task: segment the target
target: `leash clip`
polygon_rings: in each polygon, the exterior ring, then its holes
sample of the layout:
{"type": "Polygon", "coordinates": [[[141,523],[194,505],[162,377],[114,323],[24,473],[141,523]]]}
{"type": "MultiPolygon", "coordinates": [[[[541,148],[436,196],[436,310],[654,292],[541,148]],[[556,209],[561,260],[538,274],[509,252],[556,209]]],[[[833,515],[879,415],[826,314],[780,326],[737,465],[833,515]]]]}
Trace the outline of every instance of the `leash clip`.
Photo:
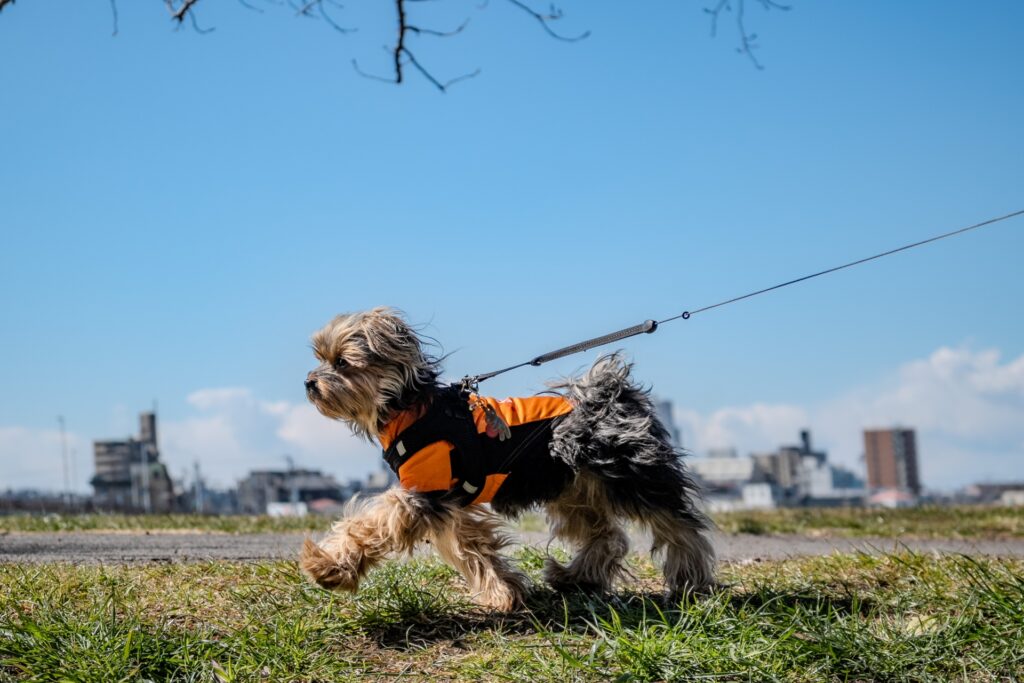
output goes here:
{"type": "Polygon", "coordinates": [[[477,375],[469,376],[471,375],[466,375],[460,380],[459,384],[461,393],[465,394],[469,394],[471,393],[479,395],[479,376],[477,375]]]}

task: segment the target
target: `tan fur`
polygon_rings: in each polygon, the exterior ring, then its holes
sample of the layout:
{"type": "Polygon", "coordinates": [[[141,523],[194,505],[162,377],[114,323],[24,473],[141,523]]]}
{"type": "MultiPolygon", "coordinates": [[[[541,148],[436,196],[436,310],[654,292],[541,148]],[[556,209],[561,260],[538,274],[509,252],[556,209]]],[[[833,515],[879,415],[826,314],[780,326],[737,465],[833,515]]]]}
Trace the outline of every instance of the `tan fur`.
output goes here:
{"type": "Polygon", "coordinates": [[[626,572],[622,562],[628,550],[628,537],[618,524],[601,486],[590,477],[580,474],[569,490],[547,508],[552,535],[577,545],[577,554],[567,567],[550,558],[546,561],[544,575],[547,582],[558,590],[580,589],[591,592],[605,592],[626,572]]]}
{"type": "Polygon", "coordinates": [[[305,574],[324,588],[355,591],[360,581],[373,566],[387,555],[398,552],[411,552],[416,543],[425,538],[432,541],[443,558],[463,574],[478,604],[500,611],[508,611],[521,606],[525,592],[525,577],[514,570],[499,553],[509,542],[500,532],[501,520],[485,508],[454,508],[441,515],[423,514],[414,504],[414,494],[399,488],[394,488],[365,503],[350,506],[345,517],[334,525],[329,535],[318,545],[306,539],[300,558],[300,567],[305,574]]]}
{"type": "Polygon", "coordinates": [[[713,585],[715,573],[715,555],[714,550],[706,536],[691,527],[679,523],[679,520],[662,511],[653,511],[642,521],[648,525],[654,536],[654,551],[664,553],[663,573],[671,596],[676,597],[695,591],[702,591],[713,585]]]}
{"type": "Polygon", "coordinates": [[[413,506],[413,494],[396,487],[366,502],[358,501],[349,505],[346,516],[334,524],[329,535],[318,545],[306,540],[300,558],[300,566],[309,577],[325,588],[355,591],[360,581],[373,566],[390,554],[398,552],[410,552],[429,528],[428,520],[413,506]]]}
{"type": "Polygon", "coordinates": [[[346,421],[356,434],[371,440],[377,438],[380,428],[389,416],[386,407],[389,401],[402,393],[405,388],[422,382],[431,365],[414,330],[407,324],[398,311],[387,307],[380,307],[364,312],[339,315],[312,336],[313,353],[322,363],[307,377],[316,382],[317,392],[309,395],[316,408],[327,417],[346,421]],[[337,366],[340,359],[345,363],[342,367],[337,366]]]}
{"type": "Polygon", "coordinates": [[[499,552],[508,544],[508,539],[500,531],[503,525],[498,517],[484,507],[459,509],[451,518],[448,523],[433,529],[432,538],[435,546],[442,557],[465,577],[476,602],[486,607],[499,611],[510,611],[523,605],[526,585],[524,576],[515,570],[499,552]]]}

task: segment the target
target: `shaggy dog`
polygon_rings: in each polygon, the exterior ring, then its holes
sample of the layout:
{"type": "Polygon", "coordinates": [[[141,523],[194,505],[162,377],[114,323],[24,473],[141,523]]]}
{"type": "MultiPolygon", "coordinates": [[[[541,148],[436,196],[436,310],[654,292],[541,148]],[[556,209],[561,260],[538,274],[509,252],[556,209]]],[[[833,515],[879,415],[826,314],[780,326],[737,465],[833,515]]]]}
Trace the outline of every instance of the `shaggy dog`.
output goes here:
{"type": "Polygon", "coordinates": [[[477,603],[502,612],[522,605],[527,580],[500,553],[508,543],[499,515],[513,517],[537,505],[545,508],[553,535],[576,547],[575,557],[566,565],[547,559],[544,579],[557,590],[606,591],[623,572],[629,540],[621,525],[628,519],[645,525],[651,531],[669,591],[674,595],[709,587],[715,576],[714,550],[705,535],[711,524],[695,504],[698,493],[647,394],[630,376],[631,367],[615,353],[601,358],[582,376],[551,384],[551,395],[501,401],[473,394],[467,387],[441,385],[439,360],[425,353],[422,340],[397,311],[380,308],[338,316],[312,337],[312,345],[320,365],[309,373],[305,382],[308,398],[324,416],[346,422],[356,434],[381,444],[401,483],[380,495],[353,505],[319,545],[307,540],[301,552],[301,570],[324,588],[354,591],[368,570],[391,553],[411,551],[419,541],[429,541],[465,578],[477,603]]]}

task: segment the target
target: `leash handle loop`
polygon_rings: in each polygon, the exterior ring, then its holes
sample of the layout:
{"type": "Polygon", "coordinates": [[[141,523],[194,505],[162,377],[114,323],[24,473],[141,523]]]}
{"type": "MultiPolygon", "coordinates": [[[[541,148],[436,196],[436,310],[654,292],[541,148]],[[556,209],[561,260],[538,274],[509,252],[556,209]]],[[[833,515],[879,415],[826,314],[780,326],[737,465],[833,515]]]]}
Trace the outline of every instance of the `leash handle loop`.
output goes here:
{"type": "Polygon", "coordinates": [[[594,338],[538,356],[531,360],[529,364],[535,366],[569,355],[584,351],[630,337],[645,333],[649,334],[655,332],[659,324],[653,320],[647,320],[643,323],[602,336],[594,338]]]}

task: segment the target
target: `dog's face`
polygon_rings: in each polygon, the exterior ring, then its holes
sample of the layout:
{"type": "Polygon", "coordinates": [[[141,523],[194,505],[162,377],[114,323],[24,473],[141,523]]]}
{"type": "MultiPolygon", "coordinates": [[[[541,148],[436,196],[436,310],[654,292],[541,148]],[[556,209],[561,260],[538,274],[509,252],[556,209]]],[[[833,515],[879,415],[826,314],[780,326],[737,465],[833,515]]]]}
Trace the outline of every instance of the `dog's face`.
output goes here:
{"type": "Polygon", "coordinates": [[[307,397],[324,416],[347,422],[354,432],[368,438],[376,437],[379,429],[392,412],[414,401],[417,393],[434,384],[438,374],[437,362],[423,353],[421,339],[397,311],[383,306],[369,311],[339,315],[312,336],[313,352],[321,364],[308,374],[305,383],[307,397]]]}

